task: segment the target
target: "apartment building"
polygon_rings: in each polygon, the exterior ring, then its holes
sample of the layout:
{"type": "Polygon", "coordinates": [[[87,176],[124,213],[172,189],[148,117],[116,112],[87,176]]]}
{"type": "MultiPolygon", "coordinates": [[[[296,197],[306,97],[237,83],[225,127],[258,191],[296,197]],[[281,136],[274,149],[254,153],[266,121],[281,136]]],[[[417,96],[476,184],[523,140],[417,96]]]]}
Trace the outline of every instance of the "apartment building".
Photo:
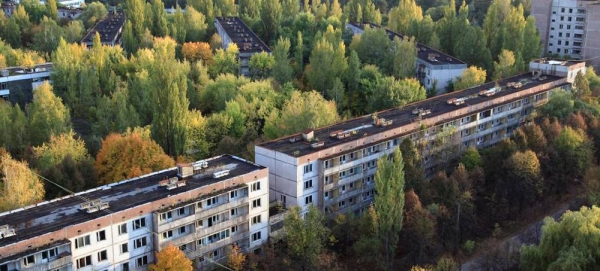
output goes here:
{"type": "Polygon", "coordinates": [[[110,11],[104,19],[100,20],[85,36],[82,40],[81,43],[86,45],[88,48],[93,46],[93,41],[97,33],[100,35],[101,44],[111,46],[121,45],[123,39],[121,39],[123,27],[125,23],[125,17],[123,11],[110,11]]]}
{"type": "Polygon", "coordinates": [[[577,71],[585,71],[584,62],[539,62],[531,63],[531,72],[472,88],[435,97],[398,108],[394,108],[324,127],[281,138],[255,146],[255,162],[270,169],[270,200],[290,206],[301,206],[305,212],[311,203],[327,213],[360,212],[371,203],[375,193],[374,176],[377,170],[377,159],[390,154],[405,138],[410,138],[420,147],[426,174],[433,174],[440,162],[438,153],[449,144],[439,147],[435,140],[447,140],[456,146],[456,150],[449,155],[457,155],[467,147],[484,148],[508,137],[531,113],[535,108],[547,102],[551,91],[558,89],[569,89],[577,71]]]}
{"type": "Polygon", "coordinates": [[[268,172],[266,168],[234,156],[225,155],[189,164],[180,164],[176,167],[49,201],[0,214],[0,271],[17,270],[113,270],[117,271],[132,270],[146,270],[148,265],[154,261],[155,253],[162,250],[170,243],[180,248],[194,263],[196,269],[207,270],[212,268],[215,261],[225,261],[227,248],[235,243],[245,251],[250,252],[262,245],[268,239],[268,172]]]}
{"type": "MultiPolygon", "coordinates": [[[[451,56],[429,47],[421,43],[417,42],[417,58],[415,70],[416,72],[415,76],[426,89],[431,89],[436,84],[437,93],[440,94],[445,93],[447,86],[458,77],[461,77],[463,71],[467,68],[467,64],[464,62],[451,56]]],[[[378,25],[367,23],[347,23],[346,28],[354,34],[357,35],[361,35],[364,31],[364,27],[368,26],[372,28],[378,28],[378,25]]],[[[391,40],[397,37],[403,40],[404,36],[388,29],[385,30],[391,40]]]]}
{"type": "Polygon", "coordinates": [[[235,43],[239,49],[238,59],[240,67],[239,72],[240,75],[248,76],[252,75],[249,69],[249,60],[253,54],[263,52],[271,53],[270,49],[246,24],[238,17],[218,17],[213,21],[218,34],[222,40],[222,48],[226,50],[231,43],[235,43]]]}
{"type": "Polygon", "coordinates": [[[551,55],[556,54],[574,59],[584,59],[593,65],[600,65],[600,31],[600,5],[598,1],[584,0],[533,0],[531,4],[531,14],[536,18],[536,25],[540,33],[541,39],[544,46],[544,54],[551,55]]]}
{"type": "Polygon", "coordinates": [[[24,104],[29,102],[32,100],[33,96],[32,90],[37,86],[41,84],[45,81],[50,81],[50,77],[52,72],[52,63],[37,64],[33,68],[13,67],[5,68],[0,70],[0,99],[8,100],[13,103],[19,103],[23,109],[24,104]]]}

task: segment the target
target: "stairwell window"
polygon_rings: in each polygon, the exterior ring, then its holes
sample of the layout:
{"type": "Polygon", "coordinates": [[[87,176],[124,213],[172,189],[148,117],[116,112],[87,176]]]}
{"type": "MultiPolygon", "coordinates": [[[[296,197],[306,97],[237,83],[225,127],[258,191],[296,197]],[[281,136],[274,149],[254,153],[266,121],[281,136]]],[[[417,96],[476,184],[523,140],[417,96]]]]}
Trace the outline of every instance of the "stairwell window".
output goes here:
{"type": "Polygon", "coordinates": [[[260,232],[253,233],[252,236],[252,242],[256,241],[261,240],[261,232],[259,231],[260,232]]]}
{"type": "Polygon", "coordinates": [[[261,199],[259,198],[260,199],[253,200],[252,203],[252,208],[262,207],[261,206],[261,199]]]}
{"type": "Polygon", "coordinates": [[[96,233],[97,237],[97,240],[98,242],[106,240],[106,234],[105,230],[101,230],[103,231],[100,231],[96,233]]]}
{"type": "Polygon", "coordinates": [[[257,216],[252,217],[252,225],[254,225],[260,223],[261,223],[261,215],[257,215],[257,216]]]}
{"type": "Polygon", "coordinates": [[[312,195],[310,195],[306,197],[305,200],[305,204],[307,205],[312,203],[313,202],[312,197],[312,195]]]}
{"type": "Polygon", "coordinates": [[[312,180],[305,181],[304,183],[304,187],[305,191],[307,189],[313,188],[313,180],[311,179],[312,180]]]}
{"type": "Polygon", "coordinates": [[[133,229],[135,230],[140,229],[146,227],[146,219],[144,218],[139,218],[141,219],[134,220],[132,223],[133,229]]]}
{"type": "Polygon", "coordinates": [[[257,191],[261,189],[260,182],[255,182],[257,183],[253,183],[252,186],[251,190],[252,192],[257,191]]]}

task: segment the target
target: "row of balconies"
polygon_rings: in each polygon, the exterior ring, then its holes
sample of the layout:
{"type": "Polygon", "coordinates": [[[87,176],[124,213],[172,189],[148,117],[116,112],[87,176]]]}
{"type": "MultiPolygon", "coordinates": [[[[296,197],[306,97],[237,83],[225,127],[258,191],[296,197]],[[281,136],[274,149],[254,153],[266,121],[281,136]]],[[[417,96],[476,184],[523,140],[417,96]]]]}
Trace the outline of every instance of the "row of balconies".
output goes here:
{"type": "MultiPolygon", "coordinates": [[[[195,208],[196,209],[194,213],[184,216],[176,217],[175,219],[169,220],[158,221],[157,232],[162,232],[171,229],[180,227],[191,223],[197,220],[212,216],[213,215],[227,211],[235,207],[246,207],[249,200],[249,196],[245,196],[227,200],[215,207],[199,209],[195,208]]],[[[161,217],[158,214],[155,219],[161,217]]]]}
{"type": "Polygon", "coordinates": [[[249,227],[249,214],[237,216],[231,219],[228,219],[212,226],[208,228],[201,228],[195,225],[192,226],[192,230],[190,233],[165,240],[161,240],[160,249],[164,249],[169,243],[171,243],[176,246],[178,246],[192,242],[196,241],[209,235],[232,227],[238,225],[238,231],[242,232],[244,231],[248,231],[249,227]]]}
{"type": "Polygon", "coordinates": [[[50,261],[49,262],[23,268],[22,270],[25,271],[38,271],[55,270],[65,266],[73,264],[72,263],[72,255],[68,254],[50,261]]]}

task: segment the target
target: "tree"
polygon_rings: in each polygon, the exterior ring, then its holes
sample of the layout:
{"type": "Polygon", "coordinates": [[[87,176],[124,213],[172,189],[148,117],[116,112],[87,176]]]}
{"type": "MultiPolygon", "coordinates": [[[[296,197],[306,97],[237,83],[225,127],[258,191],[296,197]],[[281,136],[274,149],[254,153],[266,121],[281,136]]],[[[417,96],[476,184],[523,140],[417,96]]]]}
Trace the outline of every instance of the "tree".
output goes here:
{"type": "Polygon", "coordinates": [[[367,112],[374,112],[394,107],[402,106],[411,102],[417,101],[425,99],[425,90],[416,79],[412,78],[397,80],[393,77],[390,76],[377,78],[375,82],[370,83],[366,87],[370,93],[367,97],[367,112]]]}
{"type": "Polygon", "coordinates": [[[541,239],[539,245],[526,245],[521,248],[521,269],[526,270],[594,270],[599,267],[598,262],[600,258],[600,253],[595,245],[600,239],[600,232],[597,221],[600,216],[600,208],[593,206],[591,208],[583,206],[579,211],[571,212],[570,210],[563,214],[559,222],[549,217],[544,220],[541,239]]]}
{"type": "Polygon", "coordinates": [[[94,167],[98,174],[100,184],[107,184],[153,172],[174,166],[174,160],[165,154],[161,147],[149,137],[149,133],[137,130],[133,130],[124,134],[111,134],[102,141],[102,146],[97,155],[94,167]]]}
{"type": "Polygon", "coordinates": [[[461,75],[454,84],[454,91],[462,90],[480,85],[484,83],[487,75],[486,71],[478,67],[474,66],[470,66],[469,68],[463,71],[461,75]]]}
{"type": "Polygon", "coordinates": [[[227,258],[227,265],[234,271],[241,271],[243,268],[244,264],[246,260],[246,256],[242,253],[239,247],[235,244],[234,244],[229,248],[229,252],[227,258]]]}
{"type": "Polygon", "coordinates": [[[315,45],[310,56],[310,64],[306,69],[306,74],[307,80],[312,88],[324,94],[327,89],[332,89],[334,80],[331,79],[342,76],[347,67],[347,61],[345,57],[345,47],[342,41],[337,46],[331,43],[324,38],[321,38],[315,45]]]}
{"type": "Polygon", "coordinates": [[[352,50],[348,61],[348,69],[346,73],[345,81],[347,86],[347,90],[351,93],[358,91],[359,86],[360,82],[360,75],[361,63],[356,51],[352,50]]]}
{"type": "Polygon", "coordinates": [[[67,43],[74,43],[79,42],[83,38],[84,28],[83,24],[82,22],[78,20],[73,20],[75,21],[71,21],[65,26],[64,27],[64,38],[67,43]]]}
{"type": "Polygon", "coordinates": [[[213,66],[209,66],[209,72],[212,77],[216,77],[221,74],[230,74],[237,75],[239,70],[238,57],[239,50],[236,44],[231,43],[226,50],[221,49],[217,49],[214,58],[213,66]]]}
{"type": "Polygon", "coordinates": [[[516,70],[515,69],[515,57],[513,52],[508,50],[503,49],[498,57],[498,61],[493,63],[494,69],[494,73],[493,77],[495,81],[501,79],[506,78],[515,74],[516,70]]]}
{"type": "Polygon", "coordinates": [[[506,180],[499,183],[507,198],[511,205],[516,202],[520,214],[523,204],[530,204],[542,194],[544,187],[544,185],[540,170],[540,163],[536,155],[533,151],[527,150],[528,151],[514,153],[509,159],[505,161],[505,168],[507,175],[506,180]]]}
{"type": "Polygon", "coordinates": [[[207,84],[204,90],[200,95],[200,108],[202,108],[204,113],[209,113],[223,111],[226,107],[226,102],[235,98],[237,94],[237,88],[247,83],[248,79],[245,77],[237,77],[231,74],[220,74],[214,80],[207,84]]]}
{"type": "Polygon", "coordinates": [[[263,51],[263,52],[253,54],[249,61],[249,69],[251,74],[254,79],[263,79],[269,76],[271,72],[274,63],[274,59],[273,55],[267,53],[263,51]]]}
{"type": "Polygon", "coordinates": [[[375,188],[376,192],[371,216],[372,231],[364,233],[357,243],[360,245],[366,243],[376,244],[376,250],[366,256],[378,259],[378,263],[383,269],[393,270],[393,260],[395,256],[395,252],[399,239],[399,233],[402,228],[404,202],[404,175],[402,155],[399,149],[396,149],[393,154],[393,159],[389,160],[384,156],[378,159],[377,164],[378,169],[375,175],[375,188]]]}
{"type": "Polygon", "coordinates": [[[572,91],[575,97],[580,99],[591,96],[591,92],[588,79],[581,71],[579,71],[576,76],[573,85],[574,89],[572,91]]]}
{"type": "Polygon", "coordinates": [[[464,165],[467,170],[472,170],[482,166],[483,162],[481,157],[478,151],[475,147],[468,147],[462,155],[460,161],[460,163],[464,165]]]}
{"type": "Polygon", "coordinates": [[[417,50],[416,43],[414,38],[405,37],[405,38],[401,40],[397,38],[394,39],[394,44],[395,50],[393,64],[393,68],[394,76],[401,79],[415,76],[415,71],[417,56],[417,50]]]}
{"type": "Polygon", "coordinates": [[[27,206],[43,200],[45,192],[43,184],[38,177],[28,166],[27,162],[14,160],[8,153],[2,152],[0,155],[0,173],[2,185],[0,183],[0,211],[3,212],[27,206]]]}
{"type": "Polygon", "coordinates": [[[408,253],[412,255],[413,262],[421,262],[426,256],[427,249],[435,244],[435,240],[436,222],[435,218],[427,209],[422,206],[420,198],[413,190],[410,190],[405,193],[405,218],[401,236],[400,246],[404,247],[408,253]]]}
{"type": "Polygon", "coordinates": [[[187,33],[184,13],[179,5],[178,4],[175,12],[173,16],[173,21],[171,25],[170,26],[169,32],[172,37],[176,40],[178,44],[182,44],[185,42],[187,33]]]}
{"type": "Polygon", "coordinates": [[[45,4],[46,8],[47,16],[51,19],[55,21],[58,21],[58,13],[57,4],[56,0],[47,0],[45,4]]]}
{"type": "Polygon", "coordinates": [[[58,46],[60,40],[64,34],[62,29],[55,21],[44,16],[42,20],[36,29],[33,39],[33,46],[37,51],[44,52],[49,54],[55,50],[58,46]]]}
{"type": "Polygon", "coordinates": [[[417,193],[421,193],[423,190],[423,185],[425,177],[425,174],[421,159],[420,153],[413,142],[410,138],[405,138],[401,143],[399,147],[401,152],[406,159],[403,159],[404,163],[405,179],[405,190],[409,190],[414,189],[417,193]]]}
{"type": "Polygon", "coordinates": [[[413,22],[418,23],[423,19],[423,16],[421,8],[414,0],[400,0],[398,6],[392,8],[389,13],[388,25],[391,30],[404,34],[408,33],[409,27],[413,22]]]}
{"type": "Polygon", "coordinates": [[[127,20],[123,33],[123,41],[125,50],[130,54],[136,53],[139,47],[140,41],[142,38],[146,29],[145,22],[146,16],[144,1],[140,0],[126,0],[126,4],[127,8],[125,11],[125,16],[127,20]]]}
{"type": "Polygon", "coordinates": [[[316,128],[337,122],[340,118],[336,110],[335,102],[325,100],[320,94],[314,91],[306,92],[293,91],[290,98],[286,101],[281,110],[273,110],[265,121],[264,133],[270,139],[299,132],[308,128],[316,128]]]}
{"type": "Polygon", "coordinates": [[[0,147],[5,149],[12,153],[21,153],[29,145],[27,139],[29,132],[27,118],[18,105],[11,106],[8,102],[0,101],[0,131],[9,131],[11,132],[0,133],[0,147]]]}
{"type": "MultiPolygon", "coordinates": [[[[86,28],[90,28],[94,26],[97,22],[103,19],[108,13],[106,8],[103,3],[97,2],[92,2],[86,5],[82,13],[79,18],[84,24],[86,28]]],[[[128,4],[128,9],[133,7],[128,4]]],[[[130,18],[128,15],[128,19],[131,20],[130,18]]]]}
{"type": "Polygon", "coordinates": [[[207,19],[204,13],[198,12],[193,6],[187,5],[184,15],[185,23],[185,29],[186,33],[185,40],[187,41],[194,42],[203,41],[206,36],[208,26],[206,22],[207,19]]]}
{"type": "Polygon", "coordinates": [[[303,219],[301,215],[301,209],[295,206],[290,209],[284,220],[285,241],[287,245],[287,253],[295,264],[300,267],[300,270],[313,270],[317,265],[317,258],[323,249],[325,241],[329,234],[329,229],[323,225],[324,217],[322,213],[314,206],[310,205],[303,219]]]}
{"type": "Polygon", "coordinates": [[[49,140],[52,134],[60,134],[68,132],[71,130],[70,115],[68,109],[62,104],[62,100],[54,95],[52,88],[47,81],[45,82],[34,89],[33,102],[27,105],[27,110],[29,118],[29,123],[30,129],[37,131],[36,133],[30,133],[30,143],[36,147],[49,140]]]}
{"type": "Polygon", "coordinates": [[[569,114],[575,111],[574,106],[574,102],[572,98],[572,94],[568,92],[561,90],[556,90],[558,91],[553,91],[547,104],[546,104],[539,110],[541,114],[551,117],[562,119],[566,118],[569,114]]]}
{"type": "Polygon", "coordinates": [[[45,143],[41,146],[33,148],[34,154],[36,158],[36,166],[39,170],[43,171],[56,166],[68,156],[75,162],[79,162],[90,158],[84,143],[82,139],[76,139],[72,130],[66,133],[58,135],[51,135],[49,143],[45,143]]]}
{"type": "Polygon", "coordinates": [[[149,269],[151,271],[166,271],[170,270],[193,271],[193,264],[191,260],[187,258],[185,254],[179,248],[174,246],[173,244],[169,243],[169,245],[161,251],[156,253],[156,264],[150,264],[149,269]]]}
{"type": "Polygon", "coordinates": [[[151,33],[152,32],[153,36],[162,37],[168,35],[168,31],[167,18],[165,9],[163,1],[159,0],[152,0],[151,7],[152,20],[153,24],[151,33]]]}
{"type": "Polygon", "coordinates": [[[290,63],[289,57],[291,44],[289,39],[285,38],[279,38],[276,44],[273,48],[272,54],[274,58],[274,61],[272,69],[272,75],[275,80],[281,85],[291,81],[293,78],[293,69],[290,63]]]}
{"type": "Polygon", "coordinates": [[[185,42],[182,47],[182,53],[183,57],[192,62],[200,60],[202,61],[204,65],[209,66],[213,65],[213,56],[212,51],[209,44],[205,42],[185,42]]]}
{"type": "Polygon", "coordinates": [[[541,56],[543,49],[541,41],[540,35],[535,24],[535,18],[532,16],[528,16],[525,27],[523,31],[523,44],[522,55],[524,64],[527,64],[532,60],[541,56]]]}
{"type": "Polygon", "coordinates": [[[260,16],[262,22],[262,26],[263,40],[268,43],[277,36],[278,30],[280,26],[280,22],[282,18],[282,8],[280,0],[262,0],[260,16]]]}
{"type": "Polygon", "coordinates": [[[371,64],[379,66],[383,71],[390,72],[393,61],[391,46],[391,42],[384,29],[382,28],[375,28],[365,27],[361,36],[355,36],[350,45],[350,50],[355,50],[362,63],[367,64],[371,64]]]}

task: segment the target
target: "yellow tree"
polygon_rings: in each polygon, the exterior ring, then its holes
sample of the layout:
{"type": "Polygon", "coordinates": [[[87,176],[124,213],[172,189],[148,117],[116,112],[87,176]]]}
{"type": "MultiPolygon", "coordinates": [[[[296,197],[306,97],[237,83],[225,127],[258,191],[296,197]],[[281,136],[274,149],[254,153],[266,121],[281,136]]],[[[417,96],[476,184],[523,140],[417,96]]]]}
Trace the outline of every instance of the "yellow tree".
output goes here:
{"type": "Polygon", "coordinates": [[[242,253],[240,249],[237,245],[233,244],[229,249],[229,251],[227,259],[227,264],[231,269],[235,271],[239,271],[242,270],[246,259],[246,256],[242,253]]]}
{"type": "Polygon", "coordinates": [[[22,207],[41,201],[44,197],[45,193],[44,186],[36,174],[32,172],[27,163],[14,160],[8,153],[3,152],[0,157],[0,174],[1,178],[0,187],[0,212],[2,212],[22,207]]]}
{"type": "Polygon", "coordinates": [[[102,147],[98,153],[94,165],[99,177],[99,184],[106,184],[141,175],[174,166],[175,162],[172,158],[166,155],[161,147],[151,139],[147,131],[143,133],[137,130],[123,135],[117,134],[112,134],[102,141],[102,147]]]}
{"type": "Polygon", "coordinates": [[[38,147],[34,147],[34,153],[37,160],[37,168],[42,171],[49,168],[57,165],[65,159],[69,155],[74,162],[78,162],[90,158],[87,152],[84,141],[81,139],[76,139],[73,131],[72,131],[58,135],[51,135],[49,143],[43,143],[43,145],[38,147]]]}
{"type": "Polygon", "coordinates": [[[398,5],[390,10],[389,15],[389,27],[391,30],[406,34],[408,30],[410,25],[413,21],[420,22],[423,18],[423,13],[421,7],[413,0],[400,0],[398,5]]]}
{"type": "Polygon", "coordinates": [[[497,80],[508,77],[515,74],[515,64],[516,62],[514,52],[507,50],[503,49],[498,57],[498,61],[493,63],[494,68],[494,72],[493,79],[497,80]]]}
{"type": "Polygon", "coordinates": [[[156,254],[156,264],[152,264],[148,267],[150,271],[164,271],[168,270],[187,271],[192,271],[193,269],[192,261],[188,259],[184,253],[180,249],[176,247],[171,244],[169,244],[166,248],[156,254]]]}
{"type": "Polygon", "coordinates": [[[454,85],[454,90],[456,91],[465,89],[479,85],[484,84],[487,75],[486,71],[478,67],[474,66],[470,66],[469,68],[463,71],[461,75],[456,81],[454,85]]]}
{"type": "Polygon", "coordinates": [[[212,65],[213,61],[213,56],[212,51],[209,44],[205,42],[185,42],[182,47],[182,53],[185,58],[193,62],[193,61],[202,60],[204,64],[208,66],[212,65]]]}

